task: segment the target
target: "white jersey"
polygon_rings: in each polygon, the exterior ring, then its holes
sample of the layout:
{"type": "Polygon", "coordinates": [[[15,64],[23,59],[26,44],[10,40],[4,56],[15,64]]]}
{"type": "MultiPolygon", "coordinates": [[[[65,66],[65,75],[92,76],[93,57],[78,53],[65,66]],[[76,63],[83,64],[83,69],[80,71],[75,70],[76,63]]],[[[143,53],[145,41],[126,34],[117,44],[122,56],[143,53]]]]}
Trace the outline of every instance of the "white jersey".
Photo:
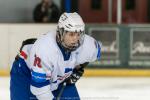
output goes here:
{"type": "Polygon", "coordinates": [[[23,50],[22,51],[23,54],[22,54],[28,66],[31,71],[32,78],[31,85],[31,90],[34,95],[39,95],[45,93],[49,91],[53,91],[57,89],[58,85],[62,82],[68,77],[70,76],[74,68],[78,65],[82,64],[86,62],[90,62],[94,61],[100,57],[100,47],[97,41],[93,38],[87,35],[85,35],[83,44],[76,50],[72,52],[71,53],[69,59],[67,60],[64,59],[64,56],[58,45],[56,41],[56,32],[48,32],[48,33],[37,39],[37,41],[32,45],[27,46],[29,45],[24,46],[23,50]]]}

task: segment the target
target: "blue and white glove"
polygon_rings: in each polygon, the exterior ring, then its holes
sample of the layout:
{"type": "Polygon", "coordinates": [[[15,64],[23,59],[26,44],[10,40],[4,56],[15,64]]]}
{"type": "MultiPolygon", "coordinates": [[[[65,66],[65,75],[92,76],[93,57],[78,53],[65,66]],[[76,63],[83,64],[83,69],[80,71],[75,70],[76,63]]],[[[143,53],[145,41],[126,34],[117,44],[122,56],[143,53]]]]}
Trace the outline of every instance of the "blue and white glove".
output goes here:
{"type": "Polygon", "coordinates": [[[65,81],[67,84],[75,84],[80,78],[80,76],[81,78],[84,72],[84,68],[82,67],[78,69],[74,69],[73,72],[65,81]]]}

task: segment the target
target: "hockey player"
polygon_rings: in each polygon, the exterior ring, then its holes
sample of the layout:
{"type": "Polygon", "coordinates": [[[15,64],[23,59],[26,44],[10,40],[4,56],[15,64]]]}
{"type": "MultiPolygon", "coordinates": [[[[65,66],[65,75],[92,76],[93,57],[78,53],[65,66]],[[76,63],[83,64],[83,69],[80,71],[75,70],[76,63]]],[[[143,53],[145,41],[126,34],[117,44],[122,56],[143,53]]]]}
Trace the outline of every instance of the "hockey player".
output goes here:
{"type": "Polygon", "coordinates": [[[10,92],[11,96],[11,100],[54,100],[58,99],[63,100],[80,100],[80,98],[76,87],[75,84],[80,78],[83,75],[84,71],[84,67],[90,62],[100,59],[100,44],[93,38],[85,34],[84,33],[85,29],[85,25],[82,19],[79,14],[75,13],[63,13],[60,17],[57,28],[57,31],[51,31],[36,40],[37,39],[31,39],[24,41],[22,46],[20,50],[20,53],[16,58],[13,64],[11,71],[10,92]]]}

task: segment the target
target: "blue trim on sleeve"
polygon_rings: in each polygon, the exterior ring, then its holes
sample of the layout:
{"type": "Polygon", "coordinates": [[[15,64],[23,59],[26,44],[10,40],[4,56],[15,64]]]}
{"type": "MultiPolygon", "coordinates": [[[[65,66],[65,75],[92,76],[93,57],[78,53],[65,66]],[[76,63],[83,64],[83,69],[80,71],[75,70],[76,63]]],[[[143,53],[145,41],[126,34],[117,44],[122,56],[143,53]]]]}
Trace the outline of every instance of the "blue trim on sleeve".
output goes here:
{"type": "Polygon", "coordinates": [[[31,85],[35,87],[40,88],[44,86],[46,86],[50,84],[50,82],[51,81],[47,80],[44,82],[39,83],[34,81],[35,80],[31,80],[31,85]]]}
{"type": "Polygon", "coordinates": [[[32,75],[31,81],[31,85],[39,88],[50,84],[50,80],[46,80],[46,74],[44,73],[40,73],[32,71],[31,72],[31,77],[32,75]]]}
{"type": "Polygon", "coordinates": [[[97,55],[97,59],[100,60],[101,53],[101,49],[99,43],[97,42],[98,51],[97,55]]]}
{"type": "Polygon", "coordinates": [[[40,83],[41,82],[45,82],[46,80],[46,74],[44,73],[40,73],[32,71],[31,73],[32,77],[32,81],[33,80],[36,82],[40,83]]]}

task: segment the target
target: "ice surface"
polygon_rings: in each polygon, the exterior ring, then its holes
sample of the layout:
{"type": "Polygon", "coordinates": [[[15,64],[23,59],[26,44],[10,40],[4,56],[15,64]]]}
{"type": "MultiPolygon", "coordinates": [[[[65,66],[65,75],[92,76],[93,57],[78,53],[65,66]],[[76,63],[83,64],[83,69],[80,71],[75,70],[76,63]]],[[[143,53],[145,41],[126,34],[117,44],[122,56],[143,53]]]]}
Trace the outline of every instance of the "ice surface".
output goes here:
{"type": "MultiPolygon", "coordinates": [[[[77,83],[78,90],[81,98],[81,100],[150,100],[150,78],[148,77],[89,77],[85,78],[86,77],[82,78],[77,83]]],[[[0,100],[10,100],[9,86],[9,82],[10,78],[8,77],[0,77],[0,100]]]]}

